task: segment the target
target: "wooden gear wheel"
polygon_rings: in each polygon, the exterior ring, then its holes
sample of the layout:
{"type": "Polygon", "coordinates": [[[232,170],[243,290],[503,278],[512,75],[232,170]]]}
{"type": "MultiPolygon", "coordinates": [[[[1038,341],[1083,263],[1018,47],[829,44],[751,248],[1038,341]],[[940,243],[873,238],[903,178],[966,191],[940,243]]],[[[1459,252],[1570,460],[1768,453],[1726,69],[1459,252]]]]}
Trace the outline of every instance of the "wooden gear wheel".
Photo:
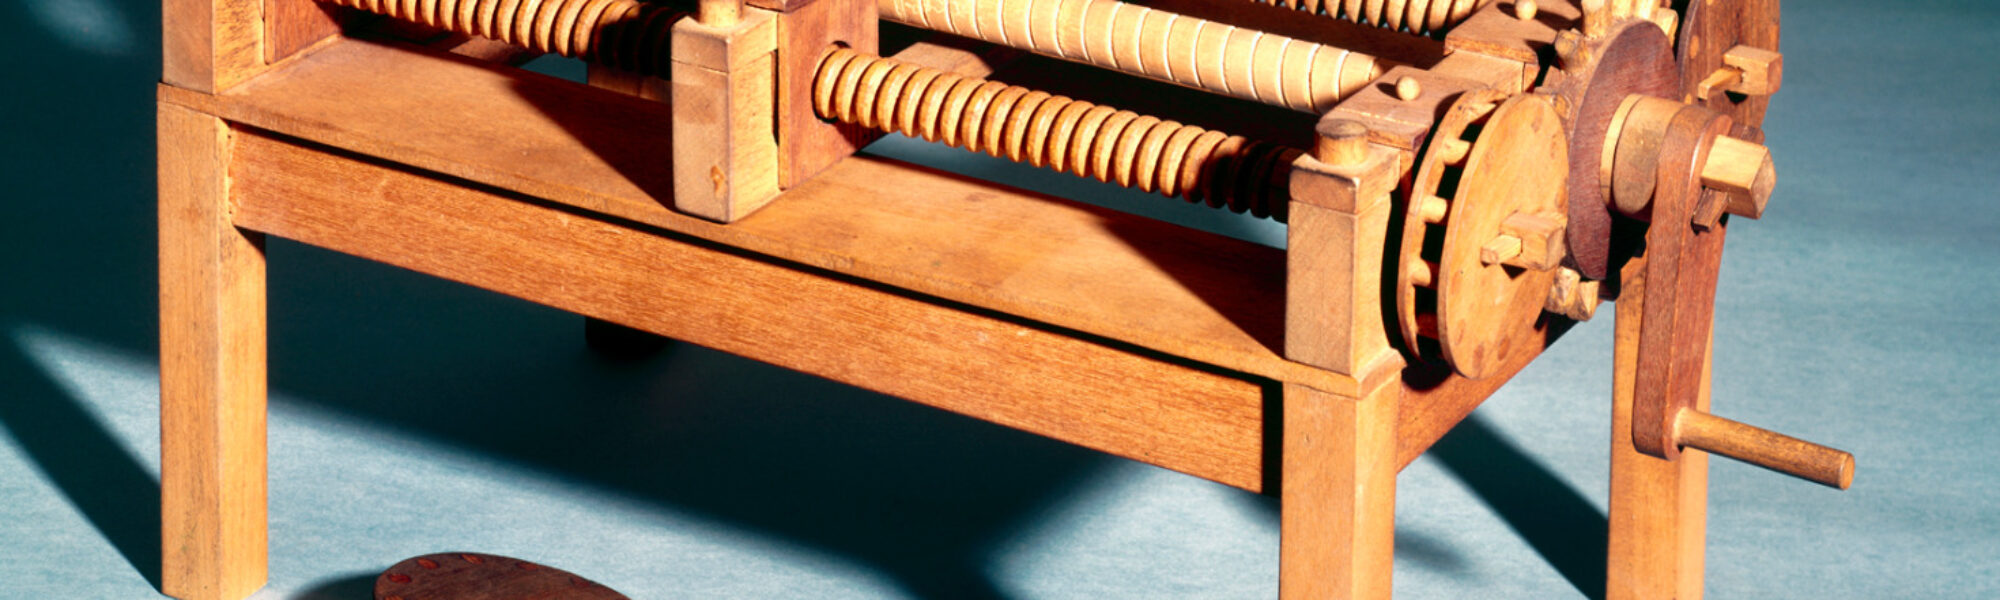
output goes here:
{"type": "Polygon", "coordinates": [[[1480,378],[1497,371],[1514,344],[1539,342],[1513,339],[1504,323],[1532,322],[1539,318],[1554,278],[1554,248],[1560,248],[1569,161],[1564,126],[1550,98],[1535,94],[1512,96],[1497,90],[1478,90],[1463,94],[1441,119],[1422,158],[1407,203],[1396,284],[1396,316],[1408,348],[1420,357],[1444,360],[1465,377],[1480,378]],[[1494,249],[1508,247],[1506,240],[1523,256],[1535,256],[1531,268],[1494,249]],[[1542,237],[1519,235],[1523,222],[1541,224],[1542,237]],[[1523,238],[1542,240],[1537,251],[1522,250],[1523,238]]]}

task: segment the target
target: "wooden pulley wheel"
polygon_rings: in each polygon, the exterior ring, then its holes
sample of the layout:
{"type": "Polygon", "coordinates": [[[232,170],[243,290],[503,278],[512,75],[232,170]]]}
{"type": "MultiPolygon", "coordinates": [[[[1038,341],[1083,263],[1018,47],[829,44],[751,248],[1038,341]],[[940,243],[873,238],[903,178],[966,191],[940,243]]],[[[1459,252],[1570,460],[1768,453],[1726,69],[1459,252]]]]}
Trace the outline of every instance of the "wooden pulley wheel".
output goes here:
{"type": "Polygon", "coordinates": [[[1738,125],[1761,128],[1769,105],[1769,93],[1750,94],[1715,92],[1704,99],[1697,96],[1699,88],[1719,71],[1728,67],[1728,54],[1738,47],[1775,53],[1780,50],[1780,2],[1776,0],[1695,0],[1686,3],[1678,33],[1676,57],[1680,69],[1683,98],[1732,118],[1738,125]]]}
{"type": "Polygon", "coordinates": [[[1562,253],[1568,151],[1565,127],[1549,96],[1532,94],[1507,97],[1497,91],[1468,92],[1454,105],[1436,132],[1413,190],[1403,237],[1403,261],[1398,278],[1398,316],[1411,348],[1424,348],[1421,337],[1436,337],[1439,356],[1465,377],[1480,378],[1497,372],[1516,344],[1540,342],[1513,335],[1515,323],[1533,323],[1540,317],[1562,253]]]}

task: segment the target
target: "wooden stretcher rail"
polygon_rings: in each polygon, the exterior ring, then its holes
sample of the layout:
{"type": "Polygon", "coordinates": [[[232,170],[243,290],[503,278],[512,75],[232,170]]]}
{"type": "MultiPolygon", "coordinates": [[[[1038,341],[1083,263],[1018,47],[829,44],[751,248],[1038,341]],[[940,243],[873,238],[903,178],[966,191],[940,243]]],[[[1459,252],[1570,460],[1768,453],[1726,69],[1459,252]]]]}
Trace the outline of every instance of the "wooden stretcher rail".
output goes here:
{"type": "Polygon", "coordinates": [[[1251,490],[1262,489],[1263,408],[1271,383],[1213,371],[786,265],[693,240],[586,218],[536,202],[253,134],[237,134],[231,174],[238,226],[450,279],[661,334],[1251,490]]]}

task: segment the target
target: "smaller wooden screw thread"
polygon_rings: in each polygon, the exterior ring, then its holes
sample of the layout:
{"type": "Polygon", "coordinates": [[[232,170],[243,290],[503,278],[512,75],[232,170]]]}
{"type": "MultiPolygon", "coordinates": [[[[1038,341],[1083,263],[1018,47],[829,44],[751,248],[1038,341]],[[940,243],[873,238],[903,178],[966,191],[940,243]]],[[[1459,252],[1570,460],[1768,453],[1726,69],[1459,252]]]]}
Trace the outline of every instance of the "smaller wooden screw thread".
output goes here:
{"type": "Polygon", "coordinates": [[[1302,151],[1021,87],[960,75],[836,47],[823,57],[813,87],[814,110],[822,118],[838,120],[1152,192],[1282,221],[1287,218],[1288,182],[1293,162],[1303,155],[1302,151]]]}
{"type": "Polygon", "coordinates": [[[591,61],[646,75],[666,75],[670,68],[670,28],[689,13],[635,0],[321,0],[335,4],[458,33],[481,36],[536,51],[591,61]]]}
{"type": "Polygon", "coordinates": [[[1253,0],[1264,3],[1419,35],[1431,35],[1440,34],[1470,17],[1474,11],[1495,0],[1409,0],[1401,2],[1385,2],[1378,0],[1253,0]]]}

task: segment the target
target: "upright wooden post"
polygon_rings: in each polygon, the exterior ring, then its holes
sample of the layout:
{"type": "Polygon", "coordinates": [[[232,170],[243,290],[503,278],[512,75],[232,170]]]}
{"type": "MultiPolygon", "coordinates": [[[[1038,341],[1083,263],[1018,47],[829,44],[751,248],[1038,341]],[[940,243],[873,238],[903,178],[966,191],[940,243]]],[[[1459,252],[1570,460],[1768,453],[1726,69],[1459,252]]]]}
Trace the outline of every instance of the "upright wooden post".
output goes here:
{"type": "Polygon", "coordinates": [[[215,117],[164,103],[158,105],[161,407],[162,592],[184,600],[238,600],[257,590],[266,580],[265,403],[266,399],[265,260],[261,235],[240,230],[232,225],[226,171],[231,145],[229,125],[215,117]]]}
{"type": "Polygon", "coordinates": [[[1287,600],[1389,598],[1392,581],[1398,405],[1402,388],[1395,376],[1404,363],[1387,339],[1381,303],[1382,263],[1399,158],[1395,151],[1368,143],[1366,128],[1356,122],[1334,119],[1321,122],[1314,155],[1296,161],[1290,183],[1291,199],[1288,235],[1286,358],[1355,377],[1362,385],[1354,398],[1292,384],[1284,386],[1282,421],[1280,596],[1287,600]]]}
{"type": "MultiPolygon", "coordinates": [[[[1631,259],[1621,274],[1622,287],[1617,302],[1609,525],[1607,595],[1608,600],[1664,599],[1699,600],[1703,592],[1708,453],[1686,448],[1671,462],[1639,452],[1634,445],[1632,424],[1644,288],[1645,257],[1631,259]]],[[[1709,410],[1709,377],[1713,343],[1711,337],[1701,376],[1695,410],[1709,410]]]]}
{"type": "Polygon", "coordinates": [[[1284,600],[1385,599],[1391,596],[1393,566],[1397,408],[1401,387],[1392,380],[1360,398],[1348,398],[1289,383],[1284,390],[1281,503],[1280,596],[1284,600]]]}

